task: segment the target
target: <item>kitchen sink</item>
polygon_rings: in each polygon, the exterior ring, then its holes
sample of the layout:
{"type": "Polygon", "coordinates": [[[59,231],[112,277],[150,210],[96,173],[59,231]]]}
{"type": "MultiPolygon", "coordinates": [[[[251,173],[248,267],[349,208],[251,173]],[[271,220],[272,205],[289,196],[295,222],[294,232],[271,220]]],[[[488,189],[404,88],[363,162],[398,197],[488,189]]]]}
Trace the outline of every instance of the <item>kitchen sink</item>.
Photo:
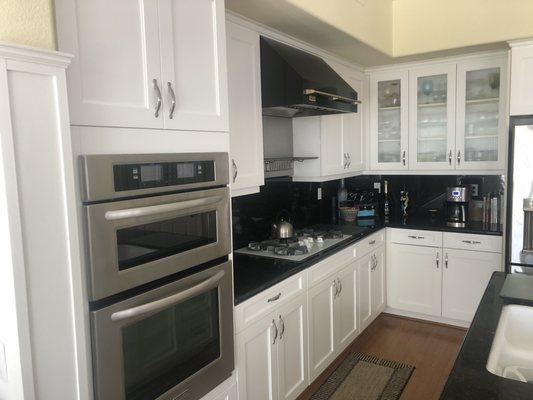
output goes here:
{"type": "Polygon", "coordinates": [[[517,380],[524,382],[533,383],[533,307],[518,305],[508,305],[503,307],[491,349],[486,367],[488,371],[494,374],[505,378],[517,380]]]}

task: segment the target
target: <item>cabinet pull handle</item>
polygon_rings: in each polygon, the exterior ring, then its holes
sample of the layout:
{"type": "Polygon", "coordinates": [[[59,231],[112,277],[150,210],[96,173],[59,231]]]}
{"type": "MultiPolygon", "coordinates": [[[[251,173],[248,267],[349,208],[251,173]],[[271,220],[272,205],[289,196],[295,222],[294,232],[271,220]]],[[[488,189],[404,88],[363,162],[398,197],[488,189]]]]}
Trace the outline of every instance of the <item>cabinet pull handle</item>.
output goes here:
{"type": "Polygon", "coordinates": [[[351,165],[351,154],[349,153],[347,153],[348,159],[348,163],[347,167],[348,169],[351,165]]]}
{"type": "Polygon", "coordinates": [[[370,246],[371,245],[374,245],[376,242],[376,240],[373,240],[369,241],[370,246]]]}
{"type": "Polygon", "coordinates": [[[171,99],[171,106],[169,112],[169,119],[173,119],[173,114],[175,109],[176,103],[175,93],[174,92],[171,85],[171,82],[167,82],[167,85],[168,89],[171,99]]]}
{"type": "Polygon", "coordinates": [[[339,294],[338,292],[339,296],[342,292],[343,286],[342,288],[342,283],[338,277],[337,280],[339,287],[339,294]]]}
{"type": "Polygon", "coordinates": [[[334,297],[335,299],[338,295],[339,293],[338,284],[337,286],[337,282],[335,279],[333,282],[334,293],[334,297]]]}
{"type": "Polygon", "coordinates": [[[283,335],[285,331],[285,327],[284,322],[281,316],[282,315],[279,315],[279,319],[281,327],[281,331],[279,335],[279,337],[280,341],[283,337],[283,335]]]}
{"type": "Polygon", "coordinates": [[[458,150],[457,156],[457,160],[459,166],[461,162],[461,150],[458,150]]]}
{"type": "Polygon", "coordinates": [[[279,300],[279,299],[281,296],[281,292],[276,295],[268,299],[267,302],[273,302],[279,300]]]}
{"type": "Polygon", "coordinates": [[[156,103],[154,109],[154,115],[157,119],[159,116],[159,112],[161,108],[162,100],[161,92],[157,83],[157,79],[153,79],[153,83],[154,89],[156,96],[156,103]]]}
{"type": "Polygon", "coordinates": [[[452,150],[450,150],[449,153],[449,158],[448,156],[449,164],[450,166],[452,163],[452,150]]]}
{"type": "Polygon", "coordinates": [[[462,240],[463,243],[472,244],[481,244],[481,242],[480,241],[468,240],[462,240]]]}
{"type": "Polygon", "coordinates": [[[232,181],[234,184],[238,175],[238,170],[237,165],[235,161],[236,160],[232,158],[232,166],[234,171],[232,181]]]}
{"type": "Polygon", "coordinates": [[[274,330],[274,336],[272,344],[274,345],[276,342],[276,340],[278,336],[278,329],[274,319],[273,318],[272,323],[274,330]]]}
{"type": "Polygon", "coordinates": [[[343,168],[346,169],[348,164],[348,158],[347,153],[343,153],[344,159],[344,163],[343,168]]]}
{"type": "Polygon", "coordinates": [[[438,251],[436,254],[436,266],[438,270],[439,267],[439,257],[440,255],[438,251]]]}
{"type": "Polygon", "coordinates": [[[406,151],[404,150],[402,154],[402,161],[404,167],[406,164],[406,151]]]}
{"type": "Polygon", "coordinates": [[[448,269],[448,253],[446,253],[445,256],[445,268],[448,269]]]}
{"type": "Polygon", "coordinates": [[[424,239],[425,237],[422,236],[408,235],[409,238],[420,240],[420,239],[424,239]]]}

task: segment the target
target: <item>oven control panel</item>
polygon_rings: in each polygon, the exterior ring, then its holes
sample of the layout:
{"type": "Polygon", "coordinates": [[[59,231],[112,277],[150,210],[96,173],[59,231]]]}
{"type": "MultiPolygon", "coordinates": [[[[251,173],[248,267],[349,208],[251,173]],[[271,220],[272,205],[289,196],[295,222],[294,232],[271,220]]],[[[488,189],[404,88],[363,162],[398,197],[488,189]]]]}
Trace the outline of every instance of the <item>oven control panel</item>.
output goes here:
{"type": "Polygon", "coordinates": [[[215,163],[212,159],[207,161],[166,162],[158,163],[126,164],[119,164],[113,166],[115,192],[159,187],[184,185],[194,183],[210,182],[215,181],[215,163]]]}

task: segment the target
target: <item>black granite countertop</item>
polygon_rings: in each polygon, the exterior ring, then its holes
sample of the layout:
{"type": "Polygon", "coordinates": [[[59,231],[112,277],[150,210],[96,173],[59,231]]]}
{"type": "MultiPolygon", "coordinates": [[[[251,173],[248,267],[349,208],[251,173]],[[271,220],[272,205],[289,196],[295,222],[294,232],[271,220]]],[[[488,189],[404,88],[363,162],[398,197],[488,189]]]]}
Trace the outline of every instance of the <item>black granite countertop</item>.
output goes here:
{"type": "Polygon", "coordinates": [[[234,275],[234,300],[236,305],[248,299],[264,290],[313,265],[323,259],[356,242],[374,232],[385,227],[467,233],[497,235],[502,235],[501,230],[491,230],[479,223],[470,223],[464,228],[447,227],[445,221],[441,219],[430,219],[429,215],[420,215],[418,216],[411,216],[406,219],[391,218],[385,223],[381,218],[357,220],[358,222],[323,225],[315,226],[319,228],[341,229],[345,234],[354,235],[354,236],[307,259],[300,262],[257,256],[233,253],[234,275]],[[365,228],[362,232],[361,227],[365,228]]]}
{"type": "Polygon", "coordinates": [[[353,236],[343,241],[338,244],[299,262],[288,260],[234,253],[233,257],[234,275],[234,300],[236,305],[248,299],[264,290],[313,265],[325,258],[351,245],[385,226],[380,222],[374,224],[363,229],[355,224],[335,225],[318,225],[314,227],[317,229],[339,229],[345,234],[353,236]]]}
{"type": "Polygon", "coordinates": [[[533,384],[525,383],[500,377],[491,373],[486,370],[486,365],[502,309],[506,303],[499,295],[506,276],[503,272],[495,272],[490,280],[462,346],[441,396],[441,400],[528,400],[533,399],[533,384]]]}

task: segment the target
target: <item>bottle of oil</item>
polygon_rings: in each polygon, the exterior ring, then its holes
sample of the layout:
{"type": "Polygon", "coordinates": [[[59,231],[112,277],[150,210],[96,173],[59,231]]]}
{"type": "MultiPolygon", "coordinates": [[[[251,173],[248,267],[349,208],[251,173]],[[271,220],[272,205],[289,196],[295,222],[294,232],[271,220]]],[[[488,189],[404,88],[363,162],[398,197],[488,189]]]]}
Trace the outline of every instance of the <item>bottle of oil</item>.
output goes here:
{"type": "Polygon", "coordinates": [[[383,209],[385,220],[388,220],[390,215],[390,199],[388,189],[388,181],[386,180],[384,181],[383,198],[383,209]]]}

